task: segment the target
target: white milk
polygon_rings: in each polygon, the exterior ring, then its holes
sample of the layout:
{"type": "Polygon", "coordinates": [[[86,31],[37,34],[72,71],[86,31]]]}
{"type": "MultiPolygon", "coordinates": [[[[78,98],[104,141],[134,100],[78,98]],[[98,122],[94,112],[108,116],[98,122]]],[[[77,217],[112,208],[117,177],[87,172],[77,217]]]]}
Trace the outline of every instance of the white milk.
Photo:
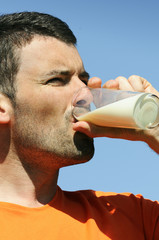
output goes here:
{"type": "Polygon", "coordinates": [[[83,115],[84,116],[77,117],[77,120],[86,121],[90,122],[97,125],[102,126],[118,127],[127,128],[140,128],[145,129],[151,127],[156,121],[159,116],[159,108],[158,103],[154,97],[150,94],[145,93],[141,93],[136,95],[107,105],[99,108],[91,112],[89,112],[83,115]]]}

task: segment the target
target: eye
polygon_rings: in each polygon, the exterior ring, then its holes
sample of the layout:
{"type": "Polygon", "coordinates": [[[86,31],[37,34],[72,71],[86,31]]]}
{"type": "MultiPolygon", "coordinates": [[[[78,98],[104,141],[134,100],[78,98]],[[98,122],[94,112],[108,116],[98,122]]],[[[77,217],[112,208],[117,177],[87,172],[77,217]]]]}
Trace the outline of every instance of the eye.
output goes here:
{"type": "Polygon", "coordinates": [[[49,83],[56,82],[60,81],[59,82],[63,80],[60,78],[53,78],[47,81],[47,85],[49,83]]]}
{"type": "Polygon", "coordinates": [[[56,85],[58,86],[61,85],[59,86],[65,85],[68,81],[69,80],[58,77],[54,77],[56,78],[53,78],[47,81],[46,84],[52,85],[56,85]]]}

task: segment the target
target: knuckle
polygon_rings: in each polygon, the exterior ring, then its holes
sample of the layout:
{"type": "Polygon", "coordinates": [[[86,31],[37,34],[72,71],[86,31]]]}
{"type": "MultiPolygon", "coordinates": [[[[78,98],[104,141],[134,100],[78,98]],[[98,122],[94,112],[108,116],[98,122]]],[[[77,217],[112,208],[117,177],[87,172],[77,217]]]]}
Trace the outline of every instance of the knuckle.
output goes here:
{"type": "Polygon", "coordinates": [[[125,79],[123,80],[127,80],[128,79],[123,76],[118,76],[115,80],[119,81],[125,79]]]}
{"type": "Polygon", "coordinates": [[[130,78],[140,78],[140,76],[134,74],[129,77],[130,78]]]}
{"type": "Polygon", "coordinates": [[[141,77],[137,75],[131,75],[128,79],[129,82],[131,83],[135,81],[141,81],[141,77]]]}
{"type": "Polygon", "coordinates": [[[138,75],[132,75],[127,79],[130,81],[136,80],[140,78],[138,75]]]}

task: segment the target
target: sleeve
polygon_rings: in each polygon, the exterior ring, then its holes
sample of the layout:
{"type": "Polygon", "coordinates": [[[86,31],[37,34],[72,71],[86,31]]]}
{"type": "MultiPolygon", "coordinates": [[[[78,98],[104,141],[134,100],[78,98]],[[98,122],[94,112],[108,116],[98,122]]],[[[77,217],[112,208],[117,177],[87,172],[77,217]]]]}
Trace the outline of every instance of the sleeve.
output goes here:
{"type": "Polygon", "coordinates": [[[159,240],[159,202],[155,201],[154,202],[150,200],[145,199],[141,196],[136,196],[140,198],[141,203],[141,207],[143,222],[144,229],[145,235],[145,239],[150,240],[159,240]]]}
{"type": "Polygon", "coordinates": [[[144,235],[144,239],[149,240],[159,240],[159,202],[157,201],[153,201],[146,199],[141,195],[136,195],[129,193],[115,194],[109,193],[106,198],[100,197],[103,205],[107,205],[104,203],[109,202],[109,209],[111,206],[111,209],[116,209],[114,216],[114,217],[117,222],[119,215],[121,220],[126,222],[124,223],[126,224],[131,222],[133,224],[134,228],[135,229],[139,229],[142,234],[144,235]]]}

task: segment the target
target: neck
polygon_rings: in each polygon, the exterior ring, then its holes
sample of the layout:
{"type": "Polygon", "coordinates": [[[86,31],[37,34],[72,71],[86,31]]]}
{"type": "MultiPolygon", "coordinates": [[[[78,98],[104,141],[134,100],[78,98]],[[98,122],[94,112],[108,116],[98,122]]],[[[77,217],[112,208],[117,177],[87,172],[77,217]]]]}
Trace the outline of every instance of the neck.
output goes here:
{"type": "MultiPolygon", "coordinates": [[[[50,167],[39,166],[39,158],[36,159],[36,165],[30,165],[30,162],[35,163],[34,159],[29,159],[28,164],[24,163],[27,161],[23,161],[24,157],[20,158],[16,150],[12,145],[10,141],[11,137],[10,136],[10,131],[8,126],[0,127],[0,134],[1,132],[0,141],[0,197],[0,201],[12,203],[30,207],[38,207],[46,204],[51,201],[54,196],[56,192],[57,183],[58,175],[58,168],[54,166],[50,167]]],[[[40,161],[45,163],[50,162],[45,158],[40,161]]]]}
{"type": "Polygon", "coordinates": [[[39,207],[46,204],[52,200],[56,192],[58,175],[58,170],[53,170],[47,171],[36,169],[32,167],[22,165],[20,161],[16,160],[13,158],[8,157],[5,161],[1,162],[0,167],[0,201],[12,203],[29,207],[39,207]]]}

